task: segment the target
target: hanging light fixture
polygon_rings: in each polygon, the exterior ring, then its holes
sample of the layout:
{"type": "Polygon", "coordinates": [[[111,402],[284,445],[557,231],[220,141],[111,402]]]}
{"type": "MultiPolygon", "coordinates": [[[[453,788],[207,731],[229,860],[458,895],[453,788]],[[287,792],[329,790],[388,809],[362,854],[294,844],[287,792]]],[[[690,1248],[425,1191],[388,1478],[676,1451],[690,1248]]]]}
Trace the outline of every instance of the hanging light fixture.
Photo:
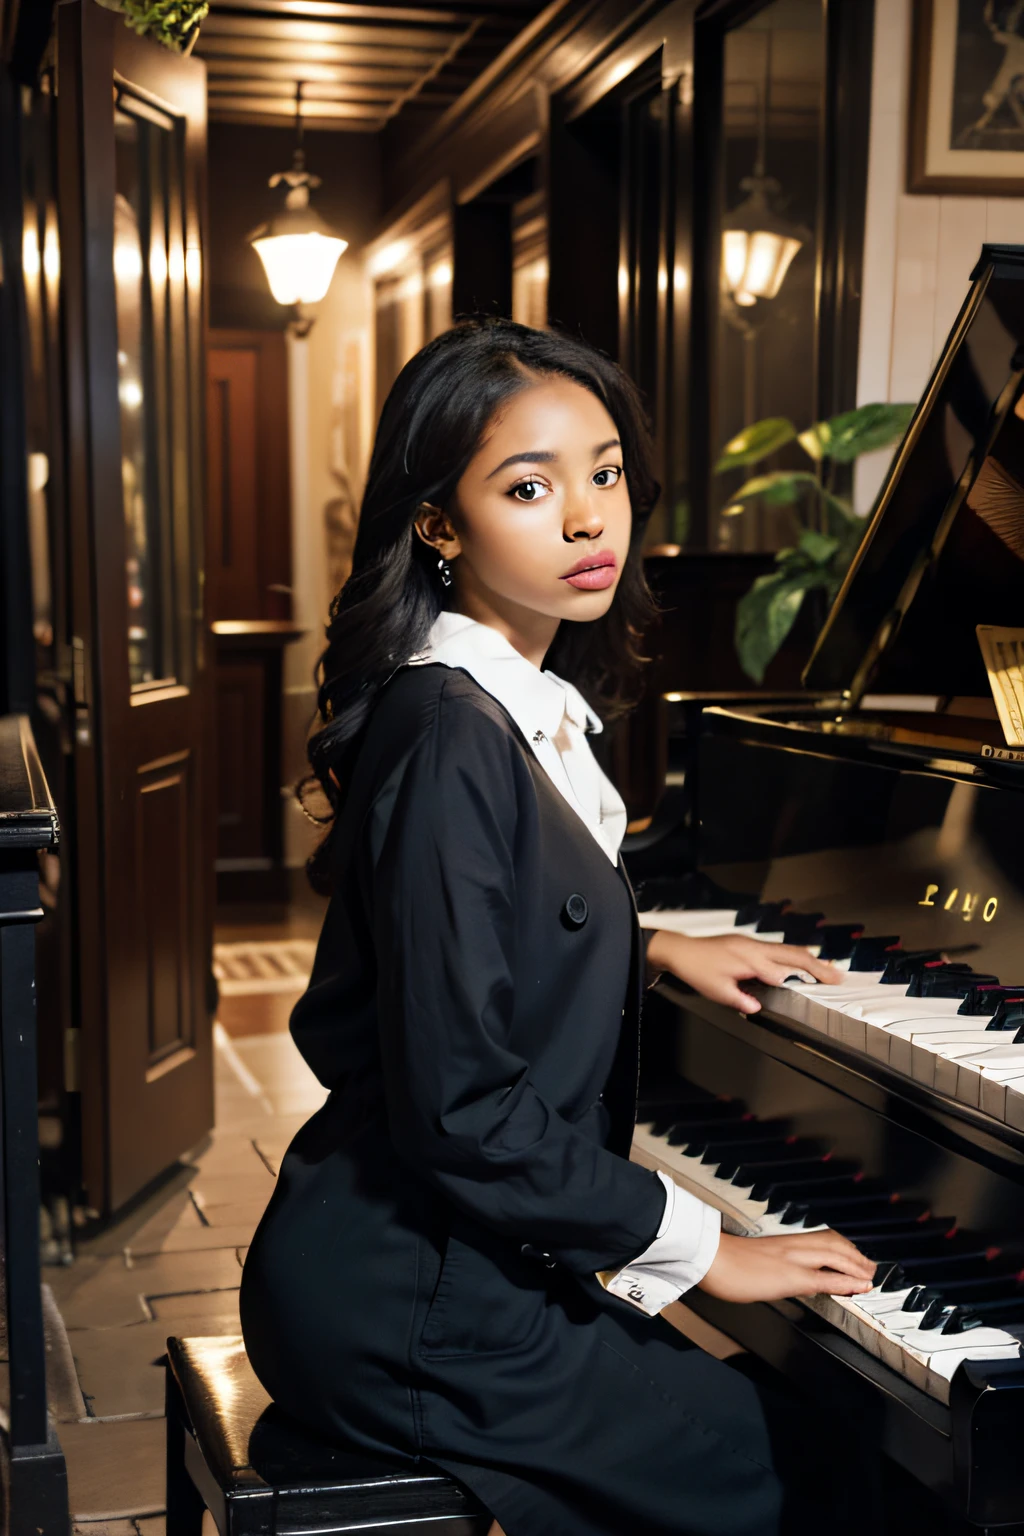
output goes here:
{"type": "Polygon", "coordinates": [[[780,191],[780,183],[765,174],[766,140],[771,71],[772,32],[766,32],[765,75],[759,99],[757,154],[753,174],[740,182],[741,189],[750,195],[723,220],[721,282],[724,291],[739,308],[751,308],[760,300],[776,297],[792,261],[803,245],[812,238],[809,230],[788,222],[773,211],[767,199],[780,191]]]}
{"type": "Polygon", "coordinates": [[[284,306],[296,306],[298,313],[295,328],[299,335],[308,334],[313,319],[302,314],[302,307],[318,303],[327,293],[338,260],[348,245],[322,218],[310,204],[310,189],[320,186],[321,180],[306,170],[303,146],[302,85],[299,81],[296,91],[296,144],[292,169],[271,176],[268,185],[273,189],[284,183],[288,188],[284,211],[253,231],[247,238],[261,259],[274,300],[284,306]]]}

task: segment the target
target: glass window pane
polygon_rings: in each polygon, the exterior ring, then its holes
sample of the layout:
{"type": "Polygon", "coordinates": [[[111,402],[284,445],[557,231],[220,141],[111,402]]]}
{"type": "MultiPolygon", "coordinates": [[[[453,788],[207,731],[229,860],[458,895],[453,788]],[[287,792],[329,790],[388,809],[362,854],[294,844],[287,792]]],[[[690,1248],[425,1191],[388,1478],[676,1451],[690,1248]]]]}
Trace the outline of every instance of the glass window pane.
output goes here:
{"type": "Polygon", "coordinates": [[[130,680],[132,688],[181,679],[182,599],[176,572],[183,568],[179,543],[187,535],[182,518],[175,518],[175,428],[180,409],[174,382],[188,341],[177,288],[183,286],[183,248],[180,144],[176,125],[169,117],[164,125],[150,110],[137,115],[129,98],[122,97],[114,111],[116,174],[114,217],[114,271],[118,337],[118,387],[120,410],[130,680]]]}
{"type": "MultiPolygon", "coordinates": [[[[721,293],[718,344],[717,419],[719,445],[724,445],[744,427],[765,417],[787,417],[802,431],[814,420],[817,236],[825,54],[823,8],[819,0],[775,0],[742,25],[726,32],[723,129],[724,157],[721,293]]],[[[795,526],[792,510],[755,502],[737,516],[719,516],[719,546],[735,550],[778,549],[794,542],[795,526]]],[[[809,466],[796,445],[789,445],[750,473],[809,466]]],[[[746,475],[741,471],[713,479],[716,511],[726,509],[746,475]]]]}

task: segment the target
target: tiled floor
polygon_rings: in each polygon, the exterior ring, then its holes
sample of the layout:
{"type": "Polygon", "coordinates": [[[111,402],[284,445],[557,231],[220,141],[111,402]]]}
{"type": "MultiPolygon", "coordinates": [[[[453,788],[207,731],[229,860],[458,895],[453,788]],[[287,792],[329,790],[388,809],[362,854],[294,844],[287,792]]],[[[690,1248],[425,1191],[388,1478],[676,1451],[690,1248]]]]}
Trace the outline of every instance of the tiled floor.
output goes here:
{"type": "Polygon", "coordinates": [[[174,1175],[147,1202],[80,1248],[71,1268],[45,1271],[65,1326],[82,1396],[53,1363],[50,1395],[68,1465],[72,1515],[83,1536],[163,1536],[163,1354],[167,1335],[238,1333],[238,1290],[245,1249],[271,1192],[280,1158],[296,1129],[323,1100],[324,1094],[283,1031],[294,992],[272,994],[277,1011],[268,1021],[265,996],[230,998],[231,1030],[216,1029],[216,1128],[208,1145],[174,1175]]]}

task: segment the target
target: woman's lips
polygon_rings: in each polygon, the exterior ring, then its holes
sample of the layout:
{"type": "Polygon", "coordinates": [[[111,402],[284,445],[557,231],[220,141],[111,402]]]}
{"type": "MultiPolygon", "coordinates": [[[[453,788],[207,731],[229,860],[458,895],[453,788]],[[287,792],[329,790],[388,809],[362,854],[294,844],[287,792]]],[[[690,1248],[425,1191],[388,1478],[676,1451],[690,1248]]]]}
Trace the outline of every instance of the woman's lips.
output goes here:
{"type": "Polygon", "coordinates": [[[585,557],[579,561],[560,579],[580,590],[604,590],[615,583],[617,564],[615,555],[609,551],[603,551],[593,555],[585,557]]]}

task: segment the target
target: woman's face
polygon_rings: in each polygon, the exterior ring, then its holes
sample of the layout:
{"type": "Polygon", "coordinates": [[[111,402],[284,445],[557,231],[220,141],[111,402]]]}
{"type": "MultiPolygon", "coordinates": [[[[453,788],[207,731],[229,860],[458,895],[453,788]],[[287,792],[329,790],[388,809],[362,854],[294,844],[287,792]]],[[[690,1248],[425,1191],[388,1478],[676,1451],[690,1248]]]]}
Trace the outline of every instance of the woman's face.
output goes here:
{"type": "Polygon", "coordinates": [[[531,613],[552,620],[590,621],[601,617],[611,605],[629,548],[632,518],[618,431],[606,408],[591,392],[571,380],[550,376],[527,386],[499,410],[459,483],[452,503],[427,537],[451,564],[458,607],[474,616],[483,616],[483,609],[505,618],[531,613]]]}

